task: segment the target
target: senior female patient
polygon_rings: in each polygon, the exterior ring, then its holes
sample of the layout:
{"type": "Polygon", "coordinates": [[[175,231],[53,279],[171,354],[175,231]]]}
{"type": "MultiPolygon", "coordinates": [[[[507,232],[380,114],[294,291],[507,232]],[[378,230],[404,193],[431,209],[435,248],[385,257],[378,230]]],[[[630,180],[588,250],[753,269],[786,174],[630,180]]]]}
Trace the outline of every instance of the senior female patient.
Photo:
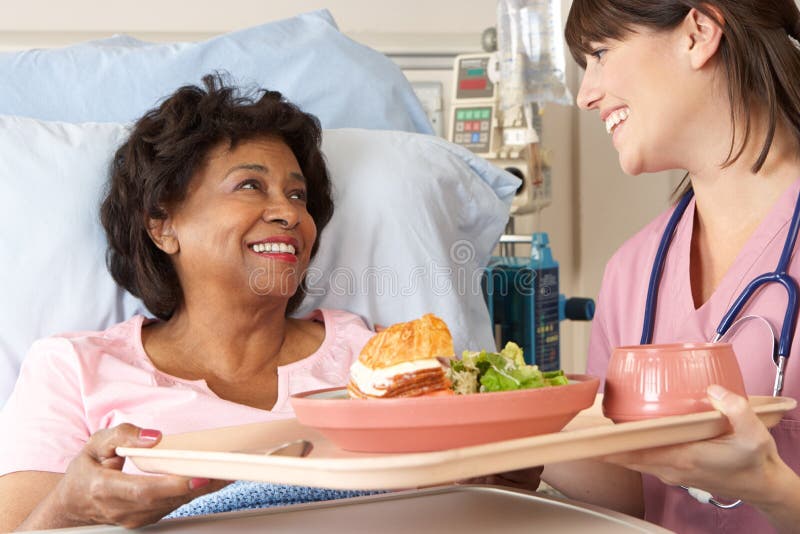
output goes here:
{"type": "Polygon", "coordinates": [[[116,446],[152,447],[163,434],[292,417],[288,396],[294,392],[346,385],[351,364],[371,334],[359,317],[342,311],[321,310],[302,320],[286,317],[303,299],[303,273],[317,249],[319,235],[333,213],[328,173],[320,150],[321,132],[318,121],[269,90],[249,98],[224,85],[220,77],[206,76],[203,87],[184,86],[138,121],[115,156],[101,216],[108,240],[108,265],[117,283],[142,299],[157,321],[138,316],[101,332],[71,333],[36,342],[25,360],[16,387],[2,414],[0,460],[0,530],[62,527],[95,523],[116,523],[131,527],[154,522],[178,506],[225,485],[217,480],[122,473],[124,459],[114,455],[116,446]]]}
{"type": "MultiPolygon", "coordinates": [[[[577,100],[582,108],[598,112],[612,138],[622,168],[628,175],[674,169],[687,170],[687,187],[694,195],[679,220],[664,263],[654,321],[653,342],[707,341],[713,337],[719,321],[745,286],[758,275],[775,270],[783,250],[800,189],[800,17],[794,0],[574,0],[567,23],[566,37],[574,58],[586,68],[577,100]]],[[[715,385],[707,390],[712,403],[728,418],[732,431],[724,437],[686,445],[619,455],[607,459],[647,474],[596,472],[589,476],[574,465],[546,466],[543,477],[572,496],[632,511],[642,508],[642,486],[645,517],[677,532],[797,532],[800,524],[800,411],[794,409],[771,432],[758,420],[746,400],[715,385]],[[694,500],[679,484],[709,490],[718,500],[743,499],[744,505],[726,511],[694,500]]],[[[588,373],[604,376],[613,347],[640,343],[649,276],[672,207],[624,244],[607,265],[589,347],[588,373]]],[[[775,373],[768,335],[756,322],[737,327],[733,339],[749,395],[771,395],[775,373]]],[[[778,333],[784,322],[786,291],[773,283],[753,295],[743,313],[764,316],[778,333]]],[[[791,324],[792,346],[782,395],[797,398],[800,386],[800,345],[796,325],[791,324]]],[[[787,270],[795,280],[800,278],[800,259],[795,249],[787,270]]]]}

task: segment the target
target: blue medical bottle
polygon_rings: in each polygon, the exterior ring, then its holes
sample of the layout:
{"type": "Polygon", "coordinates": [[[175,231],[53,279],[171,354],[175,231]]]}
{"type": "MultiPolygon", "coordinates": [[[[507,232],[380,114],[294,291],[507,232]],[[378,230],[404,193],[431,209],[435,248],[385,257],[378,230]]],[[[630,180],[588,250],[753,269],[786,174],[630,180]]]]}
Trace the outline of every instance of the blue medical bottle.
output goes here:
{"type": "Polygon", "coordinates": [[[547,234],[541,232],[532,234],[530,263],[531,275],[531,294],[528,304],[531,308],[529,312],[531,320],[530,324],[532,329],[530,336],[532,344],[531,351],[533,362],[543,371],[556,370],[560,367],[559,295],[559,269],[558,264],[553,258],[547,234]]]}
{"type": "Polygon", "coordinates": [[[534,233],[531,238],[531,257],[503,256],[493,256],[487,266],[482,284],[491,322],[495,329],[495,338],[498,350],[511,340],[522,348],[526,363],[538,365],[542,371],[558,370],[560,366],[560,322],[566,319],[588,321],[594,317],[594,303],[592,299],[576,297],[567,298],[559,293],[559,265],[553,258],[547,233],[534,233]]]}

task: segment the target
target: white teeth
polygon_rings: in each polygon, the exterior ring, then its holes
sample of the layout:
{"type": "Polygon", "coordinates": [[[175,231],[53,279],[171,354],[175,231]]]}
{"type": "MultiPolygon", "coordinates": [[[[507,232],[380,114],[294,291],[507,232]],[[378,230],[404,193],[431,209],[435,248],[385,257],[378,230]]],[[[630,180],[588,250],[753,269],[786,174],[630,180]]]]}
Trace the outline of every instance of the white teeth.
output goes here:
{"type": "Polygon", "coordinates": [[[262,253],[284,253],[295,254],[296,250],[294,246],[284,243],[260,243],[250,246],[255,252],[262,253]]]}
{"type": "Polygon", "coordinates": [[[625,120],[629,117],[630,112],[629,108],[624,108],[613,111],[606,119],[605,122],[607,133],[611,133],[615,126],[625,120]]]}

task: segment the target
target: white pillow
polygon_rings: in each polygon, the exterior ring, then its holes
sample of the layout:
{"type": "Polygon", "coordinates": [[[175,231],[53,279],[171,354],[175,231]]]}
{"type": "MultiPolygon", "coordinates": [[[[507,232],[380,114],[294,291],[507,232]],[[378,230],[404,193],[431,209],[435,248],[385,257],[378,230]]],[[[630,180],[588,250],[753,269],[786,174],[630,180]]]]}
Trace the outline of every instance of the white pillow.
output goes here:
{"type": "Polygon", "coordinates": [[[325,9],[217,36],[204,41],[181,43],[148,43],[122,36],[60,48],[0,52],[0,114],[26,116],[44,120],[118,122],[134,121],[182,85],[199,83],[203,75],[216,71],[228,72],[236,85],[264,87],[279,91],[305,111],[316,115],[324,128],[352,127],[433,133],[432,127],[410,84],[397,66],[383,54],[355,42],[339,32],[331,14],[325,9]]]}
{"type": "Polygon", "coordinates": [[[0,403],[4,403],[15,381],[21,360],[34,339],[64,331],[105,328],[142,309],[140,302],[118,288],[105,267],[105,238],[98,216],[99,201],[111,154],[125,138],[125,128],[111,124],[85,124],[79,125],[39,122],[32,119],[0,116],[0,292],[3,296],[0,311],[0,403]]]}
{"type": "MultiPolygon", "coordinates": [[[[317,307],[342,308],[358,313],[369,321],[385,325],[431,312],[440,314],[452,328],[457,348],[486,348],[492,345],[492,331],[477,279],[507,221],[509,205],[518,184],[517,179],[479,159],[470,152],[433,136],[398,132],[346,129],[323,131],[323,150],[330,168],[336,205],[334,217],[322,234],[320,248],[309,276],[309,294],[298,314],[317,307]],[[370,278],[370,273],[383,273],[384,278],[370,278]]],[[[128,132],[121,124],[76,124],[47,122],[11,116],[0,116],[0,296],[0,406],[4,403],[14,383],[21,361],[34,339],[66,331],[102,329],[144,310],[142,303],[116,286],[105,266],[105,238],[97,212],[111,156],[128,132]]]]}
{"type": "Polygon", "coordinates": [[[334,215],[322,234],[319,251],[307,276],[308,293],[296,314],[302,315],[318,307],[346,309],[382,326],[409,320],[428,312],[439,314],[451,328],[457,353],[466,348],[489,348],[494,346],[493,333],[480,284],[482,274],[491,253],[508,220],[510,203],[519,183],[517,179],[463,148],[436,137],[402,132],[345,129],[324,131],[322,144],[334,187],[334,215]]]}

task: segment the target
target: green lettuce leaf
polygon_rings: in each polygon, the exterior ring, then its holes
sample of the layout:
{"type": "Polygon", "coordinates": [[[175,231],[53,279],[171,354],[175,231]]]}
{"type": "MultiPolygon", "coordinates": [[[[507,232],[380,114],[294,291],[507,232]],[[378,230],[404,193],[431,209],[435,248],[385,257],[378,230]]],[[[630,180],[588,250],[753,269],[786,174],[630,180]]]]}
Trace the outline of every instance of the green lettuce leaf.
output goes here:
{"type": "Polygon", "coordinates": [[[509,341],[499,353],[484,351],[463,351],[461,359],[451,359],[448,375],[453,385],[454,391],[459,394],[482,392],[504,391],[562,385],[569,383],[562,370],[542,373],[537,366],[525,364],[523,350],[515,343],[509,341]]]}
{"type": "Polygon", "coordinates": [[[504,391],[519,389],[519,382],[510,376],[497,371],[495,368],[489,368],[480,379],[481,387],[480,391],[504,391]]]}
{"type": "Polygon", "coordinates": [[[516,343],[508,341],[505,346],[500,352],[501,355],[511,360],[519,367],[525,366],[523,351],[516,343]]]}

